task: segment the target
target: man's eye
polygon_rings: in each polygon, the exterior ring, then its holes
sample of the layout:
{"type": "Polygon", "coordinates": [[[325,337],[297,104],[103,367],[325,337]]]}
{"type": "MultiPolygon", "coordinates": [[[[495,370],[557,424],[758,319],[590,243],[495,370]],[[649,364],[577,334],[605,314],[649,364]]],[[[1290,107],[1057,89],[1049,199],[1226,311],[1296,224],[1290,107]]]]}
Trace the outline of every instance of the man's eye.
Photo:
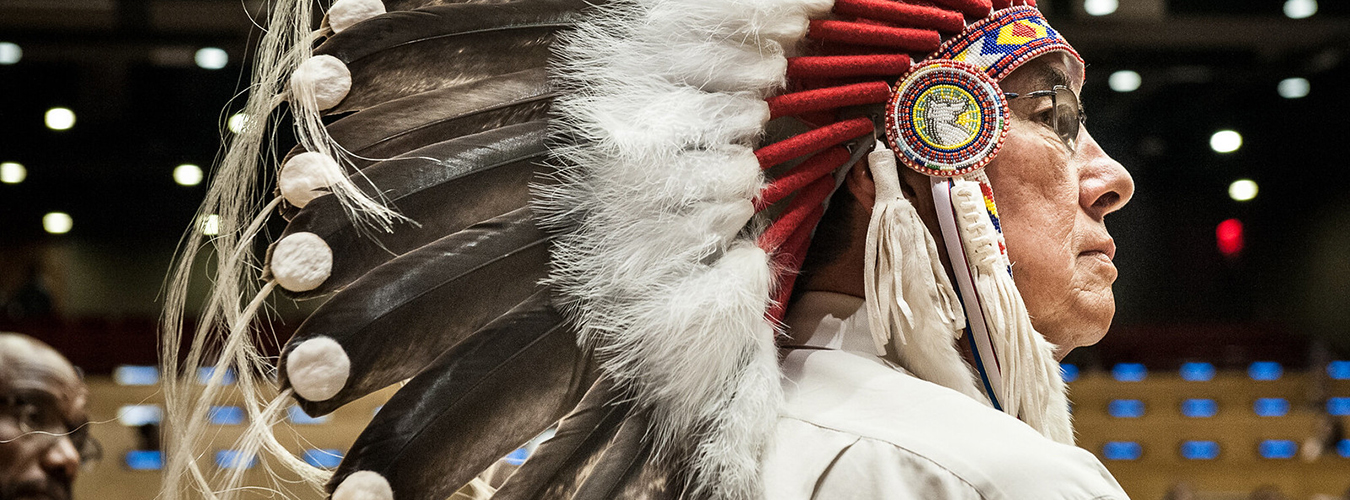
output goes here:
{"type": "Polygon", "coordinates": [[[18,413],[21,422],[35,430],[49,430],[59,425],[59,418],[55,412],[38,405],[32,404],[24,404],[18,407],[18,413]]]}
{"type": "Polygon", "coordinates": [[[1032,115],[1032,121],[1054,128],[1055,114],[1053,108],[1048,107],[1037,112],[1032,115]]]}

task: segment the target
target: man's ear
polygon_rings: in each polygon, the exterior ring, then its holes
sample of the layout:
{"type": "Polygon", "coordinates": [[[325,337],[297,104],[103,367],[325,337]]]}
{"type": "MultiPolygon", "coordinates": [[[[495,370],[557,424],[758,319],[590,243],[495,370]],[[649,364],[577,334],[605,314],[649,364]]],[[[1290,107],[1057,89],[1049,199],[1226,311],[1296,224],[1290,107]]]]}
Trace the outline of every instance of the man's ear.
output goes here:
{"type": "Polygon", "coordinates": [[[931,207],[931,192],[930,187],[931,181],[930,177],[908,168],[900,167],[900,180],[902,192],[916,206],[926,206],[931,207]]]}
{"type": "Polygon", "coordinates": [[[866,211],[870,214],[875,201],[875,185],[871,174],[868,168],[866,158],[855,163],[846,176],[845,181],[846,187],[850,193],[866,211]]]}

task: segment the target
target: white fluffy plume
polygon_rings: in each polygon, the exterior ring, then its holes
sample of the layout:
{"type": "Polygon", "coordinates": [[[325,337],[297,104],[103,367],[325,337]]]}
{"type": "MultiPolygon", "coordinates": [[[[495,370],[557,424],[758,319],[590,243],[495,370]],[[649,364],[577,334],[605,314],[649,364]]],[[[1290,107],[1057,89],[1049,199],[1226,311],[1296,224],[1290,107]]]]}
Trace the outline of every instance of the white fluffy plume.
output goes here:
{"type": "Polygon", "coordinates": [[[581,343],[595,348],[605,362],[604,369],[627,389],[640,407],[652,410],[650,433],[660,457],[688,457],[694,497],[737,499],[762,498],[758,462],[776,421],[781,395],[772,328],[765,321],[772,276],[767,255],[753,245],[752,200],[763,181],[752,151],[770,114],[763,99],[784,85],[785,47],[804,37],[808,17],[828,10],[831,2],[766,0],[622,0],[599,7],[599,13],[560,42],[558,80],[563,96],[555,103],[560,134],[579,144],[554,151],[562,168],[557,183],[539,189],[539,211],[546,224],[563,233],[556,240],[551,281],[563,295],[564,309],[579,326],[581,343]]]}

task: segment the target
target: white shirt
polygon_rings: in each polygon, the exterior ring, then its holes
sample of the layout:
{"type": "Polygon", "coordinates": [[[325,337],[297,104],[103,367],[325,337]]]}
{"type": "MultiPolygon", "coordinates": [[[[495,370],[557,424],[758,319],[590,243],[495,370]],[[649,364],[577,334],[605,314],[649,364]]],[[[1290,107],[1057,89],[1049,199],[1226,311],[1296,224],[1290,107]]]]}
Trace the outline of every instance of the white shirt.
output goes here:
{"type": "Polygon", "coordinates": [[[811,293],[799,300],[789,324],[811,328],[816,332],[805,344],[819,349],[789,349],[783,361],[785,403],[776,431],[776,438],[763,463],[768,500],[821,499],[1025,499],[1124,500],[1128,497],[1101,463],[1086,450],[1052,441],[1020,421],[956,391],[920,379],[875,355],[860,299],[837,294],[811,293]],[[850,311],[846,320],[834,319],[827,311],[850,311]]]}

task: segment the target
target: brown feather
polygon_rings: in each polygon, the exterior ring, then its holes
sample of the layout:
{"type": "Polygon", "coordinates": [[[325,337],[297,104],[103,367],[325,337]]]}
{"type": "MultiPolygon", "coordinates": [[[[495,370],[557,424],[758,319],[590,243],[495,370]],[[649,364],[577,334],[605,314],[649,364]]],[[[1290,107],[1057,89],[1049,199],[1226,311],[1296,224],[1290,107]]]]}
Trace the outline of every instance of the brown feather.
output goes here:
{"type": "Polygon", "coordinates": [[[462,4],[440,5],[417,10],[391,12],[362,22],[330,38],[314,50],[316,55],[331,55],[345,62],[352,75],[352,86],[347,98],[325,114],[340,114],[364,109],[399,98],[437,89],[461,85],[493,76],[546,67],[556,32],[574,24],[578,11],[587,5],[584,0],[534,0],[527,2],[495,4],[462,4]]]}
{"type": "Polygon", "coordinates": [[[289,386],[285,363],[291,348],[313,337],[326,336],[341,344],[350,361],[350,374],[343,388],[333,398],[318,402],[301,400],[301,406],[311,415],[325,414],[357,398],[417,374],[434,359],[489,322],[507,312],[542,288],[537,282],[546,274],[548,237],[535,226],[527,207],[496,218],[470,227],[378,266],[324,303],[298,328],[281,356],[280,372],[283,385],[289,386]]]}
{"type": "Polygon", "coordinates": [[[397,225],[391,233],[375,233],[351,221],[333,196],[322,196],[312,201],[292,219],[282,236],[299,232],[310,232],[322,237],[332,251],[333,261],[330,276],[315,290],[288,294],[301,300],[337,291],[384,262],[476,223],[527,205],[530,197],[529,183],[548,169],[539,163],[547,156],[544,141],[547,133],[545,122],[540,121],[506,127],[449,141],[412,152],[399,159],[385,161],[368,168],[352,180],[368,188],[373,184],[394,208],[414,222],[397,225]]]}
{"type": "Polygon", "coordinates": [[[403,500],[442,500],[500,458],[550,426],[577,403],[593,378],[572,332],[547,302],[548,291],[541,291],[443,355],[398,391],[385,405],[353,445],[329,485],[334,488],[346,475],[359,470],[374,470],[389,481],[396,498],[403,500]]]}

